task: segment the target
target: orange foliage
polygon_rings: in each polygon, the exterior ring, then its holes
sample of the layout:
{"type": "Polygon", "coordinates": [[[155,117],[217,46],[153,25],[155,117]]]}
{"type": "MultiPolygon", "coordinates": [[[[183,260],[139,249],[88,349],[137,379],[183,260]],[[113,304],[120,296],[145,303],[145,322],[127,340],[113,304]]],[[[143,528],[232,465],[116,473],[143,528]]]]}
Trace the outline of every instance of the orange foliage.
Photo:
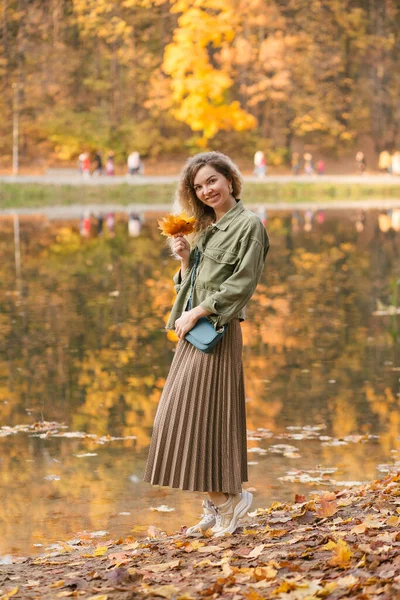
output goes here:
{"type": "Polygon", "coordinates": [[[159,228],[161,231],[162,235],[173,237],[180,235],[187,235],[193,233],[194,229],[195,217],[190,217],[184,212],[177,215],[171,214],[158,221],[159,228]]]}

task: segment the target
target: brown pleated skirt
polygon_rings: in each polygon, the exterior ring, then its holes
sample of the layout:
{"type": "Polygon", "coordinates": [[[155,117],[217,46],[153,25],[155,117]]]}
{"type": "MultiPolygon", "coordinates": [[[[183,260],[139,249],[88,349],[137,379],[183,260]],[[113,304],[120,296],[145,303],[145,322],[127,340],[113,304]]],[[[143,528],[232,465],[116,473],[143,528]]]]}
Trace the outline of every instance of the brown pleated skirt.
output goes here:
{"type": "Polygon", "coordinates": [[[242,336],[239,320],[235,319],[230,323],[224,336],[210,354],[204,354],[187,341],[179,340],[158,407],[154,423],[153,433],[143,480],[152,484],[192,491],[238,493],[242,490],[242,482],[248,481],[246,422],[244,384],[242,358],[242,336]]]}

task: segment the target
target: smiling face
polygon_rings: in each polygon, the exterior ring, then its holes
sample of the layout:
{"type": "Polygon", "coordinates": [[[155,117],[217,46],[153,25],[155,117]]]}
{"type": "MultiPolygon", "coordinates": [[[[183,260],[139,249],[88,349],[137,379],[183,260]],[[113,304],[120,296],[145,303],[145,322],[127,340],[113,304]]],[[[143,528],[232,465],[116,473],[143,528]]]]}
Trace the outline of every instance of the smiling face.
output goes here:
{"type": "Polygon", "coordinates": [[[210,165],[205,165],[199,169],[194,179],[193,188],[198,199],[204,204],[212,208],[219,219],[221,216],[236,204],[236,200],[232,194],[232,184],[229,180],[210,165]]]}

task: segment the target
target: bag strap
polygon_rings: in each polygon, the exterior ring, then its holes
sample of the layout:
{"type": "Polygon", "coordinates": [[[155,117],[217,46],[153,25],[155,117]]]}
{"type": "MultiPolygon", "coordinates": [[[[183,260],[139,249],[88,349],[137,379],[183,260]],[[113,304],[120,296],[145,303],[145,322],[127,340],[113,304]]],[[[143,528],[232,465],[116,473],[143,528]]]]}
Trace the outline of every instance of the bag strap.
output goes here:
{"type": "Polygon", "coordinates": [[[191,276],[191,290],[187,305],[187,309],[191,311],[192,305],[192,300],[194,288],[194,284],[196,276],[196,273],[200,258],[200,253],[198,248],[196,248],[195,260],[191,276]]]}

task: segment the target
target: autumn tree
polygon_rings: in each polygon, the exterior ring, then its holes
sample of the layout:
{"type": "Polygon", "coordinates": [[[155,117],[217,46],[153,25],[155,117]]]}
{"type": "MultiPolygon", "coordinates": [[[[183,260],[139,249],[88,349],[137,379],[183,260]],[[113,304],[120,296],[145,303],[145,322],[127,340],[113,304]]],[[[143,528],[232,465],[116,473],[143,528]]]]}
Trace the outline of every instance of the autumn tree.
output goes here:
{"type": "Polygon", "coordinates": [[[400,8],[395,0],[369,1],[349,0],[155,0],[77,0],[2,0],[0,15],[0,154],[9,165],[12,148],[13,83],[19,85],[21,158],[39,161],[53,156],[63,160],[73,160],[82,150],[113,149],[118,160],[123,162],[134,147],[145,156],[180,154],[207,146],[234,149],[248,155],[260,147],[268,152],[270,161],[277,163],[285,161],[295,141],[335,153],[356,144],[361,135],[371,137],[376,150],[398,148],[400,132],[399,93],[400,89],[399,42],[400,8]]]}
{"type": "Polygon", "coordinates": [[[229,0],[173,0],[171,10],[180,14],[172,43],[166,47],[163,69],[171,78],[171,82],[173,113],[176,118],[188,124],[192,130],[201,132],[204,144],[221,130],[243,130],[256,126],[256,120],[241,107],[239,101],[234,99],[231,90],[234,82],[231,76],[231,65],[222,58],[224,50],[233,42],[237,21],[234,4],[229,0]]]}

